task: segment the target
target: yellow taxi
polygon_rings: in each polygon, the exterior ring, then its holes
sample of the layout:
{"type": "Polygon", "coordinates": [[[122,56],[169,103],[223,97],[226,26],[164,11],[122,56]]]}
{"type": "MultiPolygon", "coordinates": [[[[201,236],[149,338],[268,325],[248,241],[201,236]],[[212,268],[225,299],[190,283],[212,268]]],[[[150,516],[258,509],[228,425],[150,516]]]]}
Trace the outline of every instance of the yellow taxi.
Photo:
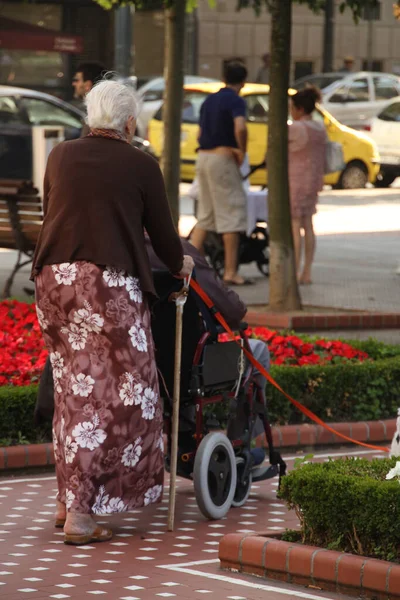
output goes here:
{"type": "MultiPolygon", "coordinates": [[[[369,182],[374,184],[379,170],[379,153],[376,144],[364,134],[340,124],[333,116],[320,106],[313,112],[313,118],[324,122],[329,139],[342,144],[346,166],[342,172],[326,175],[325,184],[347,189],[363,188],[369,182]]],[[[199,118],[201,105],[209,94],[217,92],[224,84],[216,82],[192,85],[185,85],[184,90],[184,99],[181,132],[181,180],[192,181],[195,175],[195,167],[199,118]]],[[[241,93],[247,104],[248,146],[250,165],[254,166],[261,163],[266,154],[269,105],[269,86],[258,84],[246,84],[241,93]]],[[[149,140],[157,156],[161,156],[163,148],[163,132],[162,109],[160,109],[149,123],[149,140]]],[[[267,185],[267,172],[262,169],[255,172],[250,180],[253,185],[267,185]]],[[[294,94],[295,90],[290,90],[288,94],[294,94]]]]}

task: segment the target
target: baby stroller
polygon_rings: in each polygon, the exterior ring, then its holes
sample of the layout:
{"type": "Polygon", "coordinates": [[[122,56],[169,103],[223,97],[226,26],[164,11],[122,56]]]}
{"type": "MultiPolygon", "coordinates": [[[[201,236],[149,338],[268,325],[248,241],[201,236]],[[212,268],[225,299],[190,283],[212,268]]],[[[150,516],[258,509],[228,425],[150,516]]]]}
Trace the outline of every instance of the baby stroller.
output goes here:
{"type": "MultiPolygon", "coordinates": [[[[250,230],[241,233],[240,238],[238,254],[238,265],[255,262],[258,269],[264,276],[269,277],[269,238],[268,229],[261,220],[256,219],[254,229],[250,223],[250,230]]],[[[222,235],[214,232],[208,232],[204,245],[204,252],[210,264],[222,278],[224,270],[224,248],[222,235]]],[[[261,196],[261,192],[255,193],[250,191],[250,185],[248,181],[251,175],[258,170],[265,167],[265,161],[251,168],[247,160],[241,167],[242,176],[244,183],[244,188],[249,201],[255,201],[257,194],[261,196]]],[[[196,200],[198,191],[197,182],[194,182],[190,196],[196,200]]],[[[258,199],[265,205],[266,210],[267,194],[263,187],[264,195],[258,199]]],[[[187,238],[190,238],[191,232],[187,238]]]]}
{"type": "MultiPolygon", "coordinates": [[[[209,519],[222,519],[231,507],[239,507],[245,503],[250,493],[252,482],[264,480],[285,474],[286,466],[280,455],[273,447],[271,429],[268,421],[265,403],[241,348],[234,341],[221,343],[217,340],[221,330],[211,311],[194,292],[190,290],[183,316],[181,398],[179,420],[177,475],[193,481],[196,499],[201,512],[209,519]],[[251,435],[257,417],[263,422],[269,446],[269,464],[263,464],[266,452],[261,449],[251,450],[251,435]],[[226,407],[226,433],[222,433],[222,423],[216,421],[212,408],[226,407]]],[[[171,423],[174,363],[175,304],[170,300],[183,284],[165,271],[155,271],[154,278],[159,299],[152,309],[152,328],[156,351],[156,358],[160,376],[160,388],[164,406],[164,420],[168,441],[165,469],[169,470],[171,442],[171,423]]],[[[249,347],[244,331],[248,325],[242,324],[240,334],[242,345],[249,347]]]]}

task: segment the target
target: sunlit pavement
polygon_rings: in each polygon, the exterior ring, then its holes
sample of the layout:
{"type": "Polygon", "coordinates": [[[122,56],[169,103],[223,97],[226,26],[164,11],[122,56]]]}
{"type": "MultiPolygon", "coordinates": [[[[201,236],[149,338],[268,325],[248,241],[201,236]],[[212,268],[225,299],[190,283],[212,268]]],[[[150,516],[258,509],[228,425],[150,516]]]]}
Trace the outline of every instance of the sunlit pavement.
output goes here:
{"type": "MultiPolygon", "coordinates": [[[[318,236],[312,286],[306,286],[301,289],[302,300],[305,305],[339,308],[369,310],[396,311],[400,310],[400,276],[395,274],[400,261],[400,188],[382,190],[372,189],[348,191],[336,191],[328,190],[321,193],[317,214],[315,218],[315,229],[318,236]]],[[[256,285],[240,289],[240,294],[247,304],[268,303],[268,280],[260,274],[254,265],[241,267],[241,273],[255,278],[256,285]]],[[[196,221],[193,215],[193,201],[183,196],[182,207],[185,213],[181,218],[181,230],[183,234],[190,230],[196,221]]]]}

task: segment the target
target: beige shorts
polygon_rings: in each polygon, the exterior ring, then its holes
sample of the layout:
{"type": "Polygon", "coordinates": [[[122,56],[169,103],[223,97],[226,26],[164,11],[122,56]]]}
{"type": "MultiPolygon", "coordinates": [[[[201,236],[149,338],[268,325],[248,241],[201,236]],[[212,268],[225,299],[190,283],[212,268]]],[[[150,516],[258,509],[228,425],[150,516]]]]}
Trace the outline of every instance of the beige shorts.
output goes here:
{"type": "Polygon", "coordinates": [[[239,168],[233,158],[225,155],[199,152],[197,163],[197,174],[199,189],[198,208],[197,212],[198,226],[207,231],[214,231],[218,233],[230,233],[246,231],[247,227],[247,201],[239,168]]]}

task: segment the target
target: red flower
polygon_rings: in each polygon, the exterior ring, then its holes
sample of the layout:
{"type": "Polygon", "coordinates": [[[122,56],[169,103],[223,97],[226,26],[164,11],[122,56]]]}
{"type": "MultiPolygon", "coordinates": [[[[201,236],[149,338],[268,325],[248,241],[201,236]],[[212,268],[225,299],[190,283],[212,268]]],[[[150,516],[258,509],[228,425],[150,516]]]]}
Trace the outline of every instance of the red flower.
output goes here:
{"type": "MultiPolygon", "coordinates": [[[[24,386],[38,381],[45,364],[48,355],[37,319],[35,305],[23,303],[13,300],[0,302],[0,385],[24,386]]],[[[276,332],[265,327],[256,327],[247,329],[247,336],[265,341],[269,346],[272,364],[292,366],[300,366],[330,363],[334,359],[349,361],[362,361],[370,359],[367,354],[339,341],[318,340],[314,343],[306,342],[294,335],[281,335],[276,332]]],[[[230,334],[224,333],[218,337],[221,342],[231,341],[230,334]]]]}

